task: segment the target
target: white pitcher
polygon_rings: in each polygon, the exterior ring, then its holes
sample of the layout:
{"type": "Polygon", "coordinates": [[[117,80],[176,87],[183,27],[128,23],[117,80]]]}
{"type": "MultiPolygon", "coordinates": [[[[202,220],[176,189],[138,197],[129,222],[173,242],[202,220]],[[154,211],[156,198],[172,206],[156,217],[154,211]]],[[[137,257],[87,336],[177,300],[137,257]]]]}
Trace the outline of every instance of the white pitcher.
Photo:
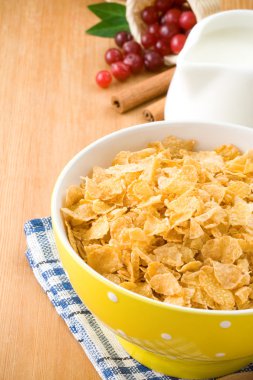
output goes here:
{"type": "Polygon", "coordinates": [[[204,19],[197,24],[191,32],[183,49],[178,58],[176,71],[168,91],[165,108],[165,120],[193,120],[227,122],[253,127],[253,10],[234,10],[215,14],[204,19]]]}

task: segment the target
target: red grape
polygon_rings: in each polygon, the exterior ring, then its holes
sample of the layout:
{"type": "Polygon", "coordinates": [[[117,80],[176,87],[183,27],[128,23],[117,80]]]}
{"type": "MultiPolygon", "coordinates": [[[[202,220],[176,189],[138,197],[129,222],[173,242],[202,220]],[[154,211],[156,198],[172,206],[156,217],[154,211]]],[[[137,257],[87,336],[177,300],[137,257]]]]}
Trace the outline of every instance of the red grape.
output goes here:
{"type": "Polygon", "coordinates": [[[123,52],[126,54],[133,53],[138,54],[142,54],[142,49],[140,45],[136,41],[132,40],[124,43],[122,49],[123,47],[123,52]]]}
{"type": "Polygon", "coordinates": [[[126,80],[130,75],[131,73],[130,67],[125,64],[126,63],[120,62],[116,62],[111,65],[111,70],[113,75],[117,80],[122,81],[126,80]]]}
{"type": "Polygon", "coordinates": [[[163,13],[167,11],[172,6],[174,2],[174,0],[156,0],[155,5],[156,9],[159,9],[157,10],[163,13]]]}
{"type": "Polygon", "coordinates": [[[180,15],[181,15],[181,11],[177,8],[171,8],[171,9],[167,11],[165,15],[163,16],[162,20],[162,24],[170,25],[171,24],[177,24],[178,26],[180,15]]]}
{"type": "Polygon", "coordinates": [[[174,54],[178,54],[182,49],[185,43],[187,36],[186,38],[185,34],[176,34],[171,38],[170,45],[171,50],[174,54]]]}
{"type": "Polygon", "coordinates": [[[107,88],[110,84],[112,80],[112,77],[109,71],[105,70],[101,70],[103,71],[99,71],[96,76],[96,81],[99,86],[103,88],[107,88]]]}
{"type": "Polygon", "coordinates": [[[148,25],[153,24],[158,21],[159,15],[157,10],[154,6],[151,6],[144,8],[141,13],[142,20],[148,25]]]}
{"type": "Polygon", "coordinates": [[[148,33],[158,35],[159,33],[160,27],[159,23],[154,23],[156,24],[152,24],[148,26],[147,31],[148,33]]]}
{"type": "Polygon", "coordinates": [[[107,50],[105,54],[105,61],[109,64],[111,64],[115,62],[121,61],[123,60],[123,56],[120,50],[116,48],[111,48],[107,50]]]}
{"type": "Polygon", "coordinates": [[[133,37],[130,33],[125,31],[120,31],[122,32],[118,32],[115,36],[114,39],[117,46],[122,47],[124,43],[133,39],[133,37]]]}
{"type": "Polygon", "coordinates": [[[160,55],[165,56],[171,54],[170,43],[171,42],[162,39],[160,40],[158,40],[155,45],[155,49],[160,55]]]}
{"type": "Polygon", "coordinates": [[[155,71],[159,69],[163,66],[163,59],[161,55],[158,52],[154,51],[146,51],[144,55],[144,64],[147,70],[151,71],[155,71]]]}
{"type": "Polygon", "coordinates": [[[139,55],[134,53],[131,53],[125,56],[123,63],[124,61],[124,64],[130,67],[131,72],[135,74],[139,72],[143,69],[144,63],[143,57],[139,55]]]}
{"type": "Polygon", "coordinates": [[[174,35],[179,33],[180,31],[180,29],[178,25],[172,23],[168,25],[162,25],[160,28],[160,33],[159,31],[160,36],[164,39],[169,39],[174,35]]]}
{"type": "Polygon", "coordinates": [[[148,33],[144,33],[146,34],[143,34],[141,38],[141,42],[144,48],[146,48],[146,49],[151,47],[154,46],[157,40],[157,38],[154,34],[148,33]]]}
{"type": "Polygon", "coordinates": [[[196,23],[197,22],[195,14],[191,11],[185,11],[181,13],[179,20],[179,24],[182,29],[187,30],[191,29],[196,23]]]}

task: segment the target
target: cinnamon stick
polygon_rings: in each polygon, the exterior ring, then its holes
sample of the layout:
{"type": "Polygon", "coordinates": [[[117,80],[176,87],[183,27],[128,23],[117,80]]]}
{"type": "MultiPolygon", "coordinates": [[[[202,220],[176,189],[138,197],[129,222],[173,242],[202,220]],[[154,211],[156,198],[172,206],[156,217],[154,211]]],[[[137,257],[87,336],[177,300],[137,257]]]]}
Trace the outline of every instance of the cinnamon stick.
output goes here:
{"type": "Polygon", "coordinates": [[[175,70],[175,68],[170,68],[170,69],[146,79],[143,81],[133,85],[132,87],[119,91],[118,93],[112,96],[111,101],[113,108],[119,112],[119,113],[123,113],[137,106],[160,96],[165,94],[167,91],[175,70]]]}
{"type": "Polygon", "coordinates": [[[149,121],[157,121],[164,120],[164,110],[166,97],[164,97],[160,99],[159,100],[152,103],[146,108],[144,109],[143,114],[146,120],[149,121]]]}

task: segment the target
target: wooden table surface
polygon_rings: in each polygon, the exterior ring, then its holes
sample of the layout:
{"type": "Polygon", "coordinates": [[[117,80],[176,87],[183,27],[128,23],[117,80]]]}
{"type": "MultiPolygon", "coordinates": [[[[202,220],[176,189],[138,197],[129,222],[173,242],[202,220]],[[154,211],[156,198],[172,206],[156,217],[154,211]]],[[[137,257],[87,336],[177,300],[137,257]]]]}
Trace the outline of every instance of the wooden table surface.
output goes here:
{"type": "Polygon", "coordinates": [[[0,242],[1,246],[0,265],[0,379],[9,380],[30,379],[97,380],[99,377],[83,351],[53,307],[35,279],[25,257],[26,245],[22,226],[26,220],[50,215],[50,195],[55,181],[60,171],[69,159],[86,145],[109,132],[138,123],[143,122],[140,108],[125,115],[120,115],[110,108],[110,95],[116,88],[122,88],[125,84],[114,85],[110,90],[101,90],[95,85],[94,78],[97,71],[106,67],[103,58],[105,49],[114,43],[110,40],[85,35],[84,31],[96,22],[96,18],[85,7],[92,1],[78,0],[1,0],[0,5],[0,145],[1,149],[0,172],[1,187],[0,196],[0,242]]]}
{"type": "Polygon", "coordinates": [[[93,1],[79,0],[0,0],[0,146],[1,150],[0,169],[0,246],[0,379],[7,380],[31,379],[64,380],[98,380],[99,377],[83,351],[53,307],[35,279],[25,257],[26,245],[22,226],[27,219],[50,215],[50,195],[57,176],[62,168],[71,157],[89,143],[106,134],[124,127],[143,122],[142,107],[121,116],[110,108],[110,96],[114,91],[142,78],[132,79],[125,84],[115,84],[108,90],[100,90],[93,81],[97,71],[106,67],[103,59],[104,51],[114,43],[110,40],[88,36],[83,32],[98,20],[85,7],[93,1]]]}

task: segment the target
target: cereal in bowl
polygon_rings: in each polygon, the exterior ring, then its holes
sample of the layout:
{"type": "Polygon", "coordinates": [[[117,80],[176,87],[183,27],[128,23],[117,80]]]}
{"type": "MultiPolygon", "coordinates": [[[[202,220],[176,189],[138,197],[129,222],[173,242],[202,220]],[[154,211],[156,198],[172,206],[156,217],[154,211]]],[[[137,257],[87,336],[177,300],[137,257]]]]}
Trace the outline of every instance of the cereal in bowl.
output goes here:
{"type": "Polygon", "coordinates": [[[135,152],[123,151],[118,153],[109,168],[94,167],[90,177],[82,177],[80,186],[72,186],[67,190],[65,202],[62,212],[70,244],[86,263],[103,276],[124,288],[149,298],[180,306],[217,310],[233,310],[253,308],[253,150],[243,154],[233,145],[223,145],[212,151],[195,151],[195,141],[178,139],[172,135],[163,140],[151,143],[144,149],[135,152]]]}

